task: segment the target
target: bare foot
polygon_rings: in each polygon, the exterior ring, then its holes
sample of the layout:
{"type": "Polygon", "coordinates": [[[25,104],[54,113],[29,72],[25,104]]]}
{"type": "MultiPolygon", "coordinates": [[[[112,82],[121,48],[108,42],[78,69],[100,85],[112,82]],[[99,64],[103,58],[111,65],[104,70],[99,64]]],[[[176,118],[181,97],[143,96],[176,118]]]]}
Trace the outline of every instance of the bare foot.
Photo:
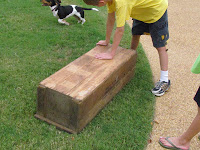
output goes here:
{"type": "Polygon", "coordinates": [[[99,41],[96,45],[105,46],[109,45],[108,44],[105,40],[103,40],[99,41]]]}
{"type": "Polygon", "coordinates": [[[187,143],[183,144],[178,137],[172,137],[168,138],[170,137],[164,138],[166,137],[160,137],[159,142],[160,145],[165,148],[171,149],[178,148],[182,150],[189,150],[189,143],[187,143]]]}

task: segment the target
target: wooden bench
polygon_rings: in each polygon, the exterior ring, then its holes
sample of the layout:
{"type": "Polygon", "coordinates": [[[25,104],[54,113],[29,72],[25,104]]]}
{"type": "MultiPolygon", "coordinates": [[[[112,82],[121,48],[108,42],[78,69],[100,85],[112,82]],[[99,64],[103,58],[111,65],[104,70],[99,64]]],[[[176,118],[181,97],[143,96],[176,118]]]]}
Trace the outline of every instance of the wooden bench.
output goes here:
{"type": "Polygon", "coordinates": [[[39,84],[37,94],[37,111],[35,117],[48,123],[54,125],[58,128],[66,131],[72,133],[79,133],[96,115],[122,88],[133,77],[134,73],[134,68],[136,63],[136,59],[137,55],[135,51],[126,49],[119,47],[115,56],[113,60],[99,60],[94,57],[95,54],[101,52],[105,52],[111,48],[111,44],[107,46],[98,46],[94,48],[69,64],[49,77],[44,80],[39,84]]]}

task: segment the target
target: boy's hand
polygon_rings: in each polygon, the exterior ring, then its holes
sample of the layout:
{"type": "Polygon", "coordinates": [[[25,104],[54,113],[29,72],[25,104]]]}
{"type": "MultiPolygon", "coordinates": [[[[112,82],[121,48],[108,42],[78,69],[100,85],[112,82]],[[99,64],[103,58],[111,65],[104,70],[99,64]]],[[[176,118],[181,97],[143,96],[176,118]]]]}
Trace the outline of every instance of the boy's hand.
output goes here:
{"type": "Polygon", "coordinates": [[[98,53],[100,54],[96,54],[95,57],[95,58],[103,60],[101,59],[105,60],[108,60],[113,59],[114,55],[113,55],[110,53],[98,53]]]}
{"type": "Polygon", "coordinates": [[[100,41],[95,45],[106,46],[109,44],[105,41],[107,40],[102,40],[100,41]]]}

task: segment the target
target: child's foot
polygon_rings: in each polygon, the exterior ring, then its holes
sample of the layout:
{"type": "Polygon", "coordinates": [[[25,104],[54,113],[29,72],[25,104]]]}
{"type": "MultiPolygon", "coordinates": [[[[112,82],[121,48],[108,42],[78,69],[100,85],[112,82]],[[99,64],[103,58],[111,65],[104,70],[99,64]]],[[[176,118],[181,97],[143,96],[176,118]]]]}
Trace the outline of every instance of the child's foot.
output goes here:
{"type": "Polygon", "coordinates": [[[164,148],[168,149],[181,150],[189,150],[189,143],[182,144],[180,141],[180,139],[175,137],[170,137],[172,138],[168,137],[164,138],[165,137],[161,137],[159,140],[159,144],[164,148]]]}
{"type": "Polygon", "coordinates": [[[152,89],[152,93],[157,96],[161,96],[165,94],[164,93],[170,88],[170,80],[167,81],[169,82],[161,81],[163,82],[159,81],[154,85],[156,86],[152,89]]]}

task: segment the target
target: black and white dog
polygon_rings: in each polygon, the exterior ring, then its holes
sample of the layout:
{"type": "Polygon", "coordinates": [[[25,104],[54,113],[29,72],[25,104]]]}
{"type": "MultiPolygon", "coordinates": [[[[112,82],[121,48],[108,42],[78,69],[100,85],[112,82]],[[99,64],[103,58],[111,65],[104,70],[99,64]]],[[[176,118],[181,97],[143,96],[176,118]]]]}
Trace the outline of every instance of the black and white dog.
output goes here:
{"type": "Polygon", "coordinates": [[[71,16],[75,16],[78,20],[78,23],[80,23],[80,21],[83,25],[84,24],[86,20],[84,18],[84,10],[92,10],[99,11],[98,9],[94,8],[83,8],[76,5],[72,5],[62,6],[60,5],[61,1],[62,0],[41,0],[42,4],[43,2],[42,6],[49,6],[52,11],[54,16],[57,17],[58,17],[58,22],[62,24],[68,25],[70,24],[63,19],[65,19],[71,16]]]}

